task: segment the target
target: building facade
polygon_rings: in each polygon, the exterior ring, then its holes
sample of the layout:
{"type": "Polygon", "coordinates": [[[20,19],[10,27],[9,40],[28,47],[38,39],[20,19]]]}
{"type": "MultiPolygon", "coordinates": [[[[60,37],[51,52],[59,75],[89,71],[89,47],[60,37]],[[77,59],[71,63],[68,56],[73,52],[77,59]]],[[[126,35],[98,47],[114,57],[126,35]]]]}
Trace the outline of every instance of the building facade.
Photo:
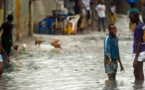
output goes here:
{"type": "Polygon", "coordinates": [[[31,24],[30,26],[31,21],[32,21],[30,17],[31,15],[30,10],[31,12],[30,1],[32,0],[0,0],[0,25],[5,21],[6,21],[7,16],[10,14],[14,16],[13,25],[14,23],[13,36],[14,40],[17,40],[21,38],[21,37],[28,36],[30,31],[31,31],[30,28],[31,24]]]}

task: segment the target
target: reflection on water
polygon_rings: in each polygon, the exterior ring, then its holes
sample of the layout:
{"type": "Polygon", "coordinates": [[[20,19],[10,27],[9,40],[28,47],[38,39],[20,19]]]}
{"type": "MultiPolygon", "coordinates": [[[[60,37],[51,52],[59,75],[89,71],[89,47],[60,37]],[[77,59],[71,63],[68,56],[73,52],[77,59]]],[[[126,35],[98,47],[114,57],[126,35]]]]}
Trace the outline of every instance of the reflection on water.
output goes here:
{"type": "Polygon", "coordinates": [[[6,87],[4,83],[5,83],[4,79],[1,75],[0,77],[0,89],[3,90],[4,88],[5,87],[6,87]]]}
{"type": "Polygon", "coordinates": [[[106,83],[106,84],[105,88],[102,90],[116,90],[117,88],[117,81],[109,81],[104,83],[106,83]]]}
{"type": "Polygon", "coordinates": [[[135,89],[133,90],[142,90],[144,88],[143,85],[144,81],[135,81],[134,84],[133,88],[135,89]]]}

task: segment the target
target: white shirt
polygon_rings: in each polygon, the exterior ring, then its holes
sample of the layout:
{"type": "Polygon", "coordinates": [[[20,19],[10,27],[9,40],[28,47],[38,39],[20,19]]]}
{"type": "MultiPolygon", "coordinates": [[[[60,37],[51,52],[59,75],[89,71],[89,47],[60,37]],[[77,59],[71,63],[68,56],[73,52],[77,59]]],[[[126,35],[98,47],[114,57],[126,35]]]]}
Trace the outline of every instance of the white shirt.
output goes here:
{"type": "Polygon", "coordinates": [[[111,7],[110,6],[111,13],[115,13],[115,6],[111,7]]]}
{"type": "Polygon", "coordinates": [[[96,9],[98,13],[98,16],[101,18],[105,17],[105,13],[106,9],[105,5],[102,5],[100,4],[96,6],[96,9]]]}
{"type": "Polygon", "coordinates": [[[82,0],[85,5],[88,11],[89,9],[90,11],[90,0],[82,0]]]}

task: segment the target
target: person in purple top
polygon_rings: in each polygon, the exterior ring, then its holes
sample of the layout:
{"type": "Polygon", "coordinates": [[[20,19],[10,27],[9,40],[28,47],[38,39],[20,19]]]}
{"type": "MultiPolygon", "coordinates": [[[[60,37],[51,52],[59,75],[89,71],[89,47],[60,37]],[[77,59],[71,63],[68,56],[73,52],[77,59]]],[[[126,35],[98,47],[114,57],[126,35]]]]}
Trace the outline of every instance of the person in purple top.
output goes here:
{"type": "Polygon", "coordinates": [[[129,15],[132,22],[135,23],[136,23],[136,27],[134,33],[134,41],[133,48],[134,60],[133,64],[134,70],[135,82],[138,81],[142,81],[143,83],[144,79],[143,66],[143,62],[145,58],[145,47],[144,40],[145,42],[144,38],[145,40],[144,35],[145,37],[144,32],[144,23],[141,22],[139,18],[139,14],[137,12],[133,11],[133,12],[129,14],[131,15],[129,15]]]}

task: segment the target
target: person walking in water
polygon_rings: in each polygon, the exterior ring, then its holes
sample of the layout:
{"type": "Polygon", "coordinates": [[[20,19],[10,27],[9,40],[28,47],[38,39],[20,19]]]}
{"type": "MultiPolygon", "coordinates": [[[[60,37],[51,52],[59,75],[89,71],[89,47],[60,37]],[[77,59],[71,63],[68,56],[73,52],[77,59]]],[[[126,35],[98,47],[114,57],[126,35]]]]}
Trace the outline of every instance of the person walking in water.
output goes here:
{"type": "MultiPolygon", "coordinates": [[[[5,51],[9,58],[10,56],[11,48],[13,45],[13,29],[14,25],[12,24],[13,18],[13,16],[12,15],[8,15],[7,20],[7,22],[5,22],[1,25],[0,30],[0,32],[3,28],[3,33],[1,38],[2,40],[2,44],[5,51]]],[[[4,62],[3,63],[4,68],[6,63],[6,58],[5,54],[2,53],[2,57],[4,62]]]]}
{"type": "Polygon", "coordinates": [[[13,34],[13,29],[14,25],[12,24],[13,18],[13,16],[12,15],[8,15],[7,20],[7,22],[3,23],[0,28],[0,32],[3,28],[3,33],[1,39],[2,37],[2,42],[4,50],[5,50],[9,57],[10,57],[11,48],[13,45],[13,36],[12,32],[13,34]]]}
{"type": "Polygon", "coordinates": [[[136,27],[134,33],[134,37],[133,50],[133,54],[134,58],[133,65],[134,71],[135,81],[142,81],[143,83],[144,79],[143,66],[143,61],[145,58],[145,27],[144,22],[143,24],[139,18],[139,16],[138,12],[133,11],[129,16],[130,16],[131,22],[135,23],[136,25],[136,27]]]}
{"type": "Polygon", "coordinates": [[[124,69],[120,58],[119,50],[118,39],[116,35],[117,31],[116,26],[113,24],[109,24],[108,27],[109,33],[104,40],[104,57],[105,57],[104,61],[105,71],[108,75],[109,82],[111,79],[111,81],[116,79],[116,75],[118,66],[118,62],[120,63],[121,71],[125,70],[124,69]]]}

